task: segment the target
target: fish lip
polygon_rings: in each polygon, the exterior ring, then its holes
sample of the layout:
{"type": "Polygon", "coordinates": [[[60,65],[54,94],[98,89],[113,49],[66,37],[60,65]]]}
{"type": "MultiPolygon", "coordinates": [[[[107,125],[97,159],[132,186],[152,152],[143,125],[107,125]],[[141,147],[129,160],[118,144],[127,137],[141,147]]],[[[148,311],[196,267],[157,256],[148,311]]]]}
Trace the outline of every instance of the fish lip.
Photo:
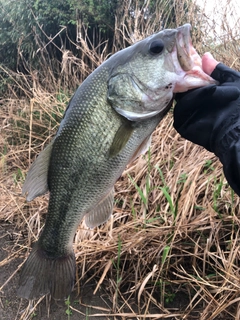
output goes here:
{"type": "Polygon", "coordinates": [[[191,29],[191,25],[188,23],[185,24],[177,28],[178,34],[178,36],[182,36],[184,42],[185,48],[188,53],[190,53],[191,36],[190,33],[191,29]]]}
{"type": "Polygon", "coordinates": [[[176,41],[177,53],[178,58],[181,68],[185,71],[189,71],[191,70],[193,66],[193,62],[191,58],[191,52],[192,44],[190,32],[191,28],[191,25],[187,23],[177,28],[177,33],[176,37],[177,37],[176,41]]]}

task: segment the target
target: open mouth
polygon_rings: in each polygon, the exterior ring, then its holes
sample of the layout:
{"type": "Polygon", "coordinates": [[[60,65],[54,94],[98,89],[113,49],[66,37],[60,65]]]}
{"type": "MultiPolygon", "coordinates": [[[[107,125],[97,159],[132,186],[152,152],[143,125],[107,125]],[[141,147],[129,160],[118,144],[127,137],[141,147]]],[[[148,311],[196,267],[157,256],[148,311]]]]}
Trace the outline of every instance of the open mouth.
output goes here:
{"type": "Polygon", "coordinates": [[[193,47],[191,42],[191,38],[190,34],[191,26],[190,24],[186,24],[182,26],[177,28],[178,32],[177,37],[177,47],[178,59],[181,66],[184,71],[188,71],[192,69],[193,67],[193,63],[195,62],[196,58],[197,57],[193,58],[196,54],[198,57],[198,65],[201,65],[201,59],[194,48],[193,47]]]}
{"type": "Polygon", "coordinates": [[[175,88],[174,92],[181,92],[186,91],[186,85],[189,89],[207,85],[214,83],[216,85],[216,81],[213,79],[202,70],[202,60],[201,58],[193,46],[192,43],[190,34],[191,26],[190,24],[186,24],[177,28],[176,42],[177,56],[178,62],[181,68],[185,73],[183,82],[178,84],[175,88]]]}

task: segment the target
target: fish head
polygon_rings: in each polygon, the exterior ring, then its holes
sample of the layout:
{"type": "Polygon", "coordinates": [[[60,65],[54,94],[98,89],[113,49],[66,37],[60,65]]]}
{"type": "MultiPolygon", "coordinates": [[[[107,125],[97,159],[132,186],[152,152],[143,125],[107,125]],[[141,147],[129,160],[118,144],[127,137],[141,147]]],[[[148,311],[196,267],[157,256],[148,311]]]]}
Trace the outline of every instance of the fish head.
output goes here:
{"type": "Polygon", "coordinates": [[[137,121],[152,117],[165,109],[172,100],[174,93],[187,91],[191,89],[216,83],[211,77],[203,72],[202,67],[202,60],[192,45],[190,34],[191,24],[187,24],[175,29],[165,29],[144,39],[112,56],[107,62],[111,65],[108,82],[108,100],[114,109],[123,116],[132,121],[137,121]]]}

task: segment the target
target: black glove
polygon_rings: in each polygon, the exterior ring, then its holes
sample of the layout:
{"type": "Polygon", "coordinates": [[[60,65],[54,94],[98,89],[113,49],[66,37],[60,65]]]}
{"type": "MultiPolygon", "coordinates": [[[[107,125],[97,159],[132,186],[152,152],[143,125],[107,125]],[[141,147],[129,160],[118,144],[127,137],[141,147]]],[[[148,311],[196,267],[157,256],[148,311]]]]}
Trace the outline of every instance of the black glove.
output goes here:
{"type": "Polygon", "coordinates": [[[185,93],[177,94],[175,98],[176,104],[174,111],[174,127],[183,137],[191,141],[204,147],[218,156],[223,166],[224,173],[230,185],[236,193],[240,196],[240,73],[235,71],[221,63],[219,63],[211,75],[215,79],[220,83],[218,86],[214,85],[192,90],[185,93]]]}

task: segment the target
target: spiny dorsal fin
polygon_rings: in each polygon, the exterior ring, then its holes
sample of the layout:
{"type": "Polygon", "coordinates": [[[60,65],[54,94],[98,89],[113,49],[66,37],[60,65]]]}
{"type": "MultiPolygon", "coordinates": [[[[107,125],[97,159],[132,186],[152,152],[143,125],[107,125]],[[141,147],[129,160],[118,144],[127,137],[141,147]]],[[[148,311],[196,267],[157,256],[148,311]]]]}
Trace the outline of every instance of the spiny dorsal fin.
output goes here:
{"type": "Polygon", "coordinates": [[[27,201],[31,201],[38,196],[42,195],[48,191],[48,182],[47,184],[48,176],[48,171],[51,153],[54,141],[54,138],[49,145],[42,151],[40,153],[29,169],[27,176],[22,188],[22,195],[28,194],[27,195],[27,201]]]}
{"type": "Polygon", "coordinates": [[[102,224],[108,220],[111,215],[113,210],[114,196],[114,188],[97,204],[98,205],[85,215],[85,221],[86,225],[90,228],[93,228],[102,224]]]}
{"type": "Polygon", "coordinates": [[[124,121],[123,123],[118,130],[115,135],[111,146],[110,149],[109,154],[110,158],[114,157],[114,156],[118,155],[125,146],[130,138],[134,130],[134,123],[129,121],[124,121]]]}

